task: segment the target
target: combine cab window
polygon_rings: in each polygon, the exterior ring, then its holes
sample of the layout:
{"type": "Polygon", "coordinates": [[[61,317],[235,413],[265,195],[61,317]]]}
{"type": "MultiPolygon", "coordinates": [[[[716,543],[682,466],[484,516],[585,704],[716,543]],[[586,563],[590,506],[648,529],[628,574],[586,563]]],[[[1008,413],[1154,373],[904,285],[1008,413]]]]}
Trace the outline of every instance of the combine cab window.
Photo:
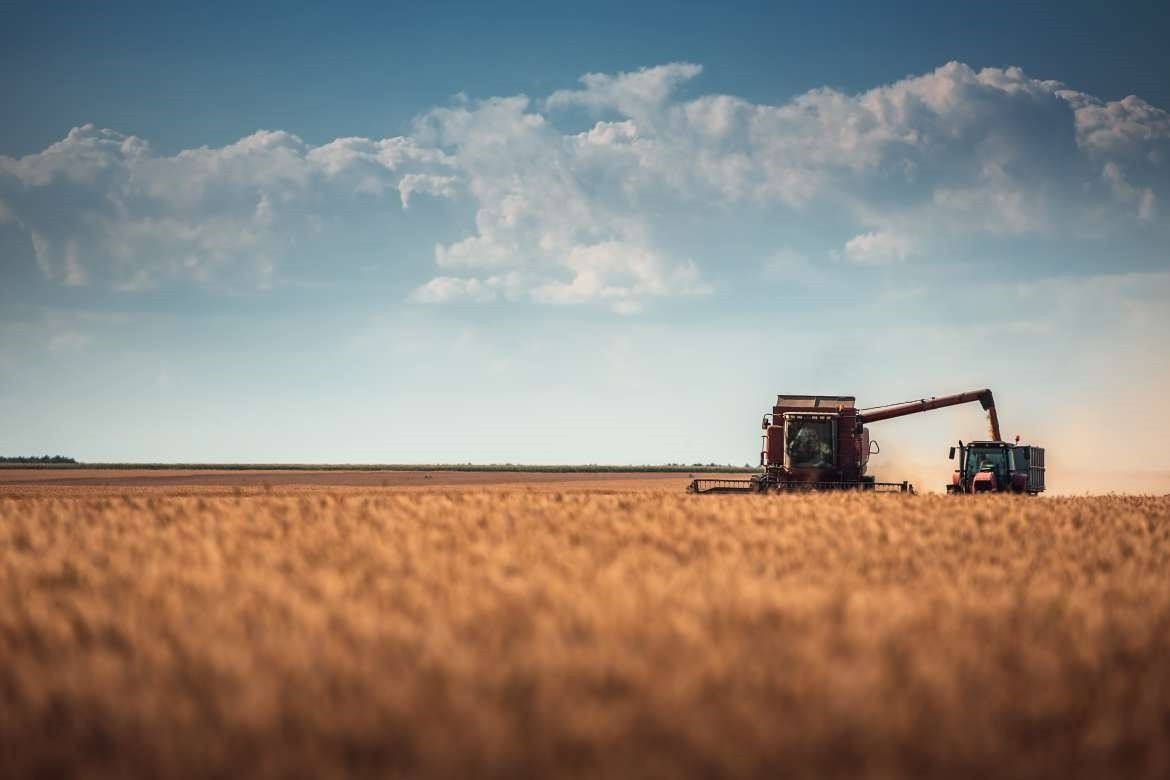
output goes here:
{"type": "Polygon", "coordinates": [[[832,420],[820,419],[810,420],[797,418],[787,420],[786,440],[786,465],[793,468],[832,468],[834,464],[834,433],[832,420]]]}

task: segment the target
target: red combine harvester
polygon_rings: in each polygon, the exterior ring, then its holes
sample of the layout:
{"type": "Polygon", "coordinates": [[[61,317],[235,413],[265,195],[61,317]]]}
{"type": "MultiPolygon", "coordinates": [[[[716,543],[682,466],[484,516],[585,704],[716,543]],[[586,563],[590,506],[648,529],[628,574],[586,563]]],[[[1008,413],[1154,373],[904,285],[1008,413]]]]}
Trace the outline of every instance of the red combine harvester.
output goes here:
{"type": "Polygon", "coordinates": [[[988,414],[992,442],[1007,447],[1001,439],[993,395],[989,388],[959,394],[858,410],[853,396],[779,395],[770,416],[765,415],[762,426],[765,431],[761,463],[765,471],[748,479],[694,479],[687,490],[693,493],[733,493],[852,489],[897,492],[914,492],[910,483],[880,483],[865,474],[870,454],[881,452],[876,442],[870,440],[866,424],[951,406],[978,401],[988,414]]]}

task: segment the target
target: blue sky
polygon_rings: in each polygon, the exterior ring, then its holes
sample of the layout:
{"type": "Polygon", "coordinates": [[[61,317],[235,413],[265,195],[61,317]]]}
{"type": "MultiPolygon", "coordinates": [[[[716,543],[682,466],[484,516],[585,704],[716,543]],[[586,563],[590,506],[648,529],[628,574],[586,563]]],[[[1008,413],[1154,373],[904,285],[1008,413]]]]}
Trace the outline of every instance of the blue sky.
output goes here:
{"type": "MultiPolygon", "coordinates": [[[[1091,437],[1114,467],[1154,466],[1170,428],[1163,407],[1170,280],[1170,96],[1167,12],[1157,4],[996,6],[769,4],[593,4],[566,9],[539,4],[158,7],[136,3],[75,11],[9,3],[0,37],[0,336],[0,447],[5,453],[60,452],[91,460],[409,462],[745,462],[757,459],[756,421],[777,392],[853,393],[865,405],[992,386],[1006,427],[1065,453],[1091,437]],[[1152,408],[1123,439],[1099,436],[1103,408],[1152,408]]],[[[881,424],[885,466],[937,460],[951,439],[982,434],[978,409],[881,424]]]]}

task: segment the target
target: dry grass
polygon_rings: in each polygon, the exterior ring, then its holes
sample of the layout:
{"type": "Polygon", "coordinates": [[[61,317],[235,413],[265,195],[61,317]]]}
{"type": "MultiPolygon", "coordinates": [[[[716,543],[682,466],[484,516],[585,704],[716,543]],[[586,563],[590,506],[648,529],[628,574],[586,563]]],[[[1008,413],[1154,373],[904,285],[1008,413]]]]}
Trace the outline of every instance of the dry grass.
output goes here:
{"type": "Polygon", "coordinates": [[[452,491],[353,491],[331,495],[23,497],[0,502],[0,774],[172,775],[641,776],[921,775],[1166,776],[1170,771],[1170,498],[964,499],[925,496],[693,497],[671,492],[611,494],[452,491]]]}

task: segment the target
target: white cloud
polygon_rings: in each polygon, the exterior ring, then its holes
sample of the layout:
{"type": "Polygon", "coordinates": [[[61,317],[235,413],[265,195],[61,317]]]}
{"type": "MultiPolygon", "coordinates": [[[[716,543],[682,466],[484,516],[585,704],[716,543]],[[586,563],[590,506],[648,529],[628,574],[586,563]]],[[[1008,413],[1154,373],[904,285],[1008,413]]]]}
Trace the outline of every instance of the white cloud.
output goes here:
{"type": "Polygon", "coordinates": [[[700,279],[697,267],[690,261],[677,264],[666,261],[659,255],[643,247],[615,241],[607,241],[591,245],[574,247],[567,255],[566,264],[573,274],[571,281],[547,281],[532,291],[532,297],[540,303],[575,304],[603,301],[619,313],[633,313],[640,310],[643,301],[648,298],[666,296],[704,294],[710,290],[700,279]]]}
{"type": "Polygon", "coordinates": [[[442,176],[410,173],[405,175],[399,180],[397,188],[404,208],[408,207],[411,194],[415,192],[425,193],[433,196],[450,198],[455,196],[457,187],[457,179],[452,176],[442,176]]]}
{"type": "MultiPolygon", "coordinates": [[[[288,132],[260,131],[226,147],[159,156],[141,139],[85,125],[35,156],[0,159],[0,218],[27,230],[44,273],[65,283],[141,288],[177,279],[269,283],[300,239],[341,224],[384,218],[387,203],[405,208],[421,195],[455,199],[474,208],[474,226],[448,225],[433,236],[436,277],[409,295],[417,302],[529,300],[549,304],[595,304],[630,312],[657,298],[707,293],[723,259],[715,240],[707,249],[682,247],[675,235],[699,213],[734,226],[737,212],[750,210],[811,227],[796,243],[822,246],[855,263],[924,262],[965,237],[1123,237],[1133,228],[1170,239],[1157,207],[1170,191],[1170,114],[1135,97],[1107,102],[1012,68],[975,70],[959,62],[856,94],[817,88],[780,105],[757,104],[732,95],[679,96],[700,65],[675,63],[624,73],[585,75],[579,89],[556,91],[543,100],[520,96],[458,101],[420,117],[411,135],[384,139],[342,138],[314,148],[288,132]],[[584,109],[598,120],[582,133],[558,128],[566,109],[584,109]],[[817,221],[835,223],[833,235],[813,235],[817,221]]],[[[758,261],[789,237],[764,233],[744,243],[759,247],[758,261]]]]}
{"type": "Polygon", "coordinates": [[[1136,205],[1136,216],[1143,221],[1150,221],[1155,216],[1156,199],[1152,190],[1148,188],[1140,189],[1130,184],[1119,166],[1115,162],[1111,161],[1105,164],[1102,171],[1102,176],[1111,186],[1113,191],[1119,200],[1136,205]]]}
{"type": "Polygon", "coordinates": [[[418,303],[487,302],[499,299],[514,300],[525,299],[544,304],[569,305],[600,303],[621,314],[640,312],[649,298],[705,294],[711,290],[701,280],[694,262],[669,263],[660,256],[644,248],[615,241],[609,241],[592,245],[574,247],[568,252],[565,263],[570,275],[566,280],[518,269],[481,278],[471,277],[438,276],[411,292],[411,300],[418,303]]]}
{"type": "Polygon", "coordinates": [[[1170,141],[1170,117],[1165,110],[1155,107],[1138,97],[1131,95],[1119,101],[1102,101],[1092,96],[1072,90],[1058,90],[1058,94],[1073,107],[1075,114],[1075,130],[1078,144],[1096,155],[1105,156],[1145,157],[1150,163],[1159,164],[1167,161],[1167,146],[1170,141]]]}
{"type": "Polygon", "coordinates": [[[441,276],[433,279],[416,289],[411,296],[414,301],[421,303],[447,303],[466,300],[481,302],[495,300],[496,294],[495,285],[492,280],[484,280],[441,276]]]}
{"type": "MultiPolygon", "coordinates": [[[[468,191],[478,203],[475,234],[435,247],[435,262],[440,268],[487,273],[486,280],[508,274],[512,298],[525,297],[540,303],[559,304],[601,303],[621,312],[635,311],[648,299],[706,292],[696,265],[688,258],[670,258],[653,245],[646,223],[611,153],[636,141],[639,130],[633,122],[599,123],[587,133],[567,136],[557,131],[546,118],[531,111],[530,100],[519,98],[483,102],[434,111],[419,122],[420,135],[449,150],[468,191]]],[[[426,285],[415,292],[414,300],[430,300],[434,294],[426,285]]],[[[644,96],[655,90],[645,85],[634,91],[644,96]]]]}
{"type": "Polygon", "coordinates": [[[869,232],[855,236],[847,241],[844,247],[844,255],[847,260],[861,264],[882,264],[904,260],[914,252],[912,244],[906,237],[883,230],[869,232]]]}
{"type": "Polygon", "coordinates": [[[580,78],[583,89],[555,91],[546,101],[547,108],[556,108],[574,105],[580,105],[599,111],[612,109],[634,118],[654,116],[666,101],[682,84],[700,74],[703,67],[696,64],[676,62],[664,65],[646,68],[633,72],[623,72],[614,76],[598,73],[589,73],[580,78]]]}
{"type": "Polygon", "coordinates": [[[271,282],[274,270],[298,238],[318,230],[320,214],[360,211],[363,199],[381,198],[386,191],[397,193],[404,207],[414,192],[450,197],[456,188],[447,157],[438,149],[421,147],[412,139],[341,139],[313,148],[294,135],[280,131],[259,131],[226,147],[187,150],[173,156],[159,156],[142,140],[85,124],[40,153],[16,159],[0,157],[0,209],[27,231],[45,276],[70,284],[104,283],[120,289],[142,289],[175,280],[210,281],[223,278],[262,286],[271,282]]]}

